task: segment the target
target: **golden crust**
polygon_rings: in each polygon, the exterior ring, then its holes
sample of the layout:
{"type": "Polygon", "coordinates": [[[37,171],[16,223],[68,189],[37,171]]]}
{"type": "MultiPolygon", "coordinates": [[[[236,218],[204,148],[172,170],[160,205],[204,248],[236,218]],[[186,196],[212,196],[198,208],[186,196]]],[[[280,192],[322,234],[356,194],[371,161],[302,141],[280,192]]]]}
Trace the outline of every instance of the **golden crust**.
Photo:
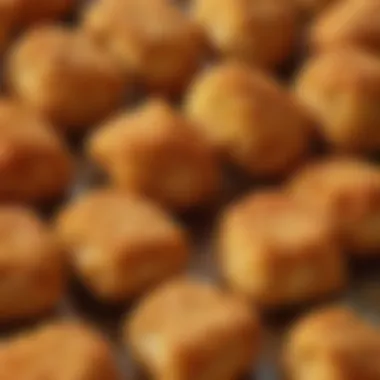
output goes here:
{"type": "Polygon", "coordinates": [[[380,50],[380,24],[378,20],[378,15],[380,11],[380,3],[376,0],[343,0],[336,3],[325,12],[320,15],[312,26],[310,32],[310,43],[313,49],[320,51],[334,49],[341,46],[349,46],[354,45],[378,53],[380,50]]]}
{"type": "Polygon", "coordinates": [[[99,190],[84,195],[64,208],[58,218],[57,225],[57,230],[68,250],[71,263],[79,277],[94,295],[104,301],[117,302],[129,299],[140,294],[165,279],[183,270],[186,265],[189,251],[186,233],[174,220],[156,205],[136,196],[124,194],[109,190],[99,190]]]}
{"type": "Polygon", "coordinates": [[[11,92],[32,108],[38,111],[60,127],[75,131],[88,127],[107,116],[123,102],[126,82],[125,76],[117,63],[90,40],[74,31],[60,26],[44,26],[36,27],[27,33],[12,47],[7,60],[7,81],[11,92]]]}
{"type": "Polygon", "coordinates": [[[0,348],[0,379],[20,379],[37,380],[53,378],[57,380],[120,380],[121,378],[116,367],[109,344],[101,335],[82,324],[71,322],[56,322],[36,329],[4,342],[0,348]]]}
{"type": "Polygon", "coordinates": [[[311,113],[318,123],[318,127],[323,137],[335,149],[340,151],[365,153],[376,151],[380,148],[380,132],[378,126],[380,122],[380,112],[377,105],[380,100],[380,60],[369,54],[350,48],[327,52],[311,59],[300,72],[296,80],[295,90],[299,99],[311,113]]]}
{"type": "Polygon", "coordinates": [[[365,380],[374,380],[380,377],[380,366],[377,359],[380,353],[380,331],[363,320],[349,309],[338,307],[332,307],[311,313],[299,321],[291,330],[285,346],[284,355],[284,360],[289,380],[354,380],[358,379],[365,380]]]}
{"type": "Polygon", "coordinates": [[[192,379],[213,380],[226,380],[238,377],[250,368],[256,358],[260,342],[260,329],[258,320],[248,306],[241,300],[210,285],[191,279],[183,278],[168,283],[157,289],[139,304],[125,326],[125,339],[130,343],[135,357],[151,375],[157,378],[170,378],[174,380],[188,380],[192,379]]]}
{"type": "Polygon", "coordinates": [[[198,27],[169,1],[149,0],[119,0],[117,1],[100,1],[89,5],[83,17],[83,28],[86,33],[97,41],[112,54],[119,59],[125,68],[137,75],[142,83],[150,89],[161,92],[176,93],[184,88],[197,68],[202,58],[204,45],[203,36],[198,27]]]}
{"type": "Polygon", "coordinates": [[[1,275],[0,290],[0,322],[11,322],[15,320],[38,316],[49,311],[57,304],[64,292],[66,283],[66,277],[63,251],[53,235],[31,210],[15,206],[0,206],[0,271],[1,275]]]}
{"type": "Polygon", "coordinates": [[[89,154],[110,176],[117,186],[152,198],[174,209],[183,209],[202,204],[211,200],[218,190],[220,179],[218,163],[212,149],[194,129],[189,122],[169,106],[166,102],[152,99],[136,110],[122,114],[105,123],[89,140],[88,148],[89,154]]]}
{"type": "Polygon", "coordinates": [[[380,220],[380,171],[377,166],[363,161],[347,158],[338,158],[334,159],[328,159],[308,165],[291,180],[289,188],[294,197],[308,206],[320,211],[335,224],[340,234],[345,248],[356,254],[377,254],[380,250],[379,224],[380,220]]]}
{"type": "Polygon", "coordinates": [[[233,62],[225,62],[209,69],[196,78],[188,93],[185,105],[187,115],[201,133],[224,155],[231,161],[253,175],[258,176],[270,176],[283,175],[300,162],[307,152],[309,143],[309,127],[308,120],[294,99],[274,81],[261,72],[233,62]]]}
{"type": "Polygon", "coordinates": [[[232,289],[247,296],[255,302],[265,307],[282,307],[315,300],[340,291],[347,282],[347,274],[343,256],[335,240],[334,231],[326,219],[317,213],[309,210],[284,193],[268,192],[254,193],[232,205],[223,214],[219,231],[220,265],[224,278],[232,289]]]}
{"type": "Polygon", "coordinates": [[[284,0],[194,0],[193,11],[194,17],[204,29],[213,47],[226,56],[241,59],[246,62],[266,67],[270,67],[280,64],[290,56],[295,45],[296,23],[296,10],[291,1],[284,0]]]}
{"type": "Polygon", "coordinates": [[[61,196],[70,184],[73,173],[73,165],[72,158],[66,146],[52,130],[52,126],[30,110],[16,102],[6,99],[0,99],[0,199],[5,200],[28,201],[46,201],[61,196]]]}

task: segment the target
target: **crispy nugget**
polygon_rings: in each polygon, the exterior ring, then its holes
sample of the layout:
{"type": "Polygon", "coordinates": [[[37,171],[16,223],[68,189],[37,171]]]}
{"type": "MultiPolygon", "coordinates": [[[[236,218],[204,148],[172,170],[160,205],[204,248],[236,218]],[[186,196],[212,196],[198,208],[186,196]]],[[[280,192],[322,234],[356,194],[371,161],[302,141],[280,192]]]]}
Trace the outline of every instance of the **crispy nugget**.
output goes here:
{"type": "Polygon", "coordinates": [[[73,160],[64,142],[58,137],[50,124],[34,112],[14,101],[3,98],[0,102],[0,199],[7,201],[10,200],[32,202],[40,202],[49,201],[64,194],[71,182],[73,175],[73,160]]]}
{"type": "Polygon", "coordinates": [[[129,195],[109,190],[98,190],[88,194],[84,194],[64,208],[58,218],[57,229],[69,253],[69,259],[75,271],[80,279],[96,297],[103,301],[114,302],[120,302],[138,295],[165,279],[181,271],[186,267],[189,250],[186,233],[169,215],[153,203],[133,195],[129,195]]]}
{"type": "Polygon", "coordinates": [[[109,344],[101,335],[85,325],[72,322],[56,322],[35,329],[3,342],[0,348],[0,379],[5,379],[19,380],[24,379],[33,380],[51,379],[58,380],[121,380],[121,376],[118,372],[109,344]]]}
{"type": "Polygon", "coordinates": [[[34,28],[21,37],[11,50],[7,59],[7,82],[11,92],[29,106],[41,113],[55,124],[62,128],[74,132],[83,130],[100,121],[120,106],[124,99],[126,82],[126,76],[116,61],[106,54],[94,43],[89,39],[75,31],[61,26],[49,26],[43,25],[34,28]]]}
{"type": "Polygon", "coordinates": [[[133,355],[150,375],[155,379],[188,380],[227,380],[237,378],[242,374],[250,369],[256,358],[260,347],[260,327],[257,317],[243,301],[230,294],[220,290],[211,285],[194,280],[185,278],[170,282],[157,289],[143,300],[133,313],[131,319],[127,319],[125,326],[125,339],[131,346],[133,355]]]}
{"type": "MultiPolygon", "coordinates": [[[[31,210],[17,206],[0,206],[0,271],[1,275],[0,288],[0,322],[8,323],[21,319],[36,317],[53,309],[62,296],[66,286],[66,273],[63,249],[53,234],[31,210]]],[[[0,375],[0,378],[8,379],[0,375]]]]}
{"type": "Polygon", "coordinates": [[[284,349],[284,359],[287,377],[291,380],[352,380],[356,379],[367,380],[374,380],[380,378],[380,365],[378,360],[380,353],[380,330],[363,320],[352,311],[342,307],[331,307],[311,313],[297,322],[291,330],[284,349]]]}
{"type": "Polygon", "coordinates": [[[369,153],[379,151],[380,147],[380,111],[378,105],[380,101],[380,59],[365,52],[349,48],[327,52],[310,59],[301,70],[296,79],[295,90],[300,101],[314,118],[321,135],[330,145],[332,149],[342,152],[369,153]]]}
{"type": "Polygon", "coordinates": [[[346,249],[358,255],[370,254],[375,255],[380,254],[380,170],[377,165],[354,159],[346,158],[337,158],[335,159],[328,159],[308,165],[294,176],[290,183],[290,190],[293,195],[307,206],[320,211],[335,224],[341,236],[342,242],[346,249]]]}
{"type": "Polygon", "coordinates": [[[197,68],[203,56],[204,42],[203,35],[197,26],[173,4],[168,1],[156,0],[102,0],[90,4],[83,17],[83,28],[87,34],[93,38],[112,54],[119,59],[125,69],[134,73],[142,84],[152,90],[165,93],[176,93],[184,88],[197,68]]]}
{"type": "Polygon", "coordinates": [[[136,193],[140,193],[156,200],[171,208],[184,210],[194,206],[201,205],[211,200],[219,188],[220,176],[218,164],[212,148],[197,132],[188,121],[173,109],[166,102],[159,100],[151,100],[131,112],[127,112],[108,121],[98,129],[90,139],[88,146],[89,155],[106,171],[117,186],[136,193]]]}
{"type": "Polygon", "coordinates": [[[248,63],[268,67],[272,67],[280,64],[290,56],[295,45],[296,29],[296,9],[290,0],[193,0],[193,12],[194,17],[204,29],[213,47],[223,55],[243,60],[248,63]]]}
{"type": "Polygon", "coordinates": [[[225,280],[232,289],[246,296],[254,302],[264,307],[286,307],[322,298],[337,293],[345,286],[347,278],[345,260],[335,238],[334,230],[322,216],[302,206],[285,193],[264,191],[249,195],[228,208],[222,217],[219,233],[219,264],[225,280]]]}
{"type": "Polygon", "coordinates": [[[309,146],[309,121],[303,111],[290,94],[271,78],[264,73],[241,64],[232,62],[224,62],[208,69],[198,76],[189,90],[185,104],[186,113],[195,126],[227,160],[235,164],[254,176],[280,176],[285,174],[301,161],[307,153],[309,146]]]}

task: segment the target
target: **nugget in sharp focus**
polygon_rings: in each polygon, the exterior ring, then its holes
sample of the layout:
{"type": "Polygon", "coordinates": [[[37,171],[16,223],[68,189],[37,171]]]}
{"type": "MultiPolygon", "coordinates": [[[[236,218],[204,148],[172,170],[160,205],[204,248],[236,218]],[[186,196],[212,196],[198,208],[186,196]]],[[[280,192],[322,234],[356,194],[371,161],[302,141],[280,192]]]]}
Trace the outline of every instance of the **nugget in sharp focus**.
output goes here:
{"type": "Polygon", "coordinates": [[[298,173],[290,183],[290,190],[296,198],[309,207],[316,209],[323,213],[336,225],[346,249],[358,255],[367,254],[380,254],[380,168],[376,165],[359,160],[342,158],[326,160],[314,163],[307,166],[298,173]]]}
{"type": "Polygon", "coordinates": [[[100,334],[81,324],[72,322],[57,322],[36,329],[3,342],[0,348],[0,378],[18,380],[26,379],[31,380],[108,380],[121,380],[108,343],[100,334]]]}
{"type": "Polygon", "coordinates": [[[94,134],[89,143],[89,153],[96,162],[108,172],[111,178],[119,187],[151,197],[166,205],[175,209],[184,209],[210,201],[217,191],[219,183],[219,169],[212,147],[198,134],[187,120],[180,115],[165,102],[158,100],[151,100],[135,111],[125,113],[109,121],[94,134]]]}
{"type": "Polygon", "coordinates": [[[58,219],[58,232],[66,245],[72,265],[82,281],[96,297],[102,300],[112,302],[123,301],[140,294],[161,281],[183,270],[187,264],[188,252],[188,246],[186,234],[181,227],[156,205],[136,196],[123,194],[109,190],[99,190],[89,194],[85,194],[64,209],[58,219]]]}
{"type": "Polygon", "coordinates": [[[52,126],[41,118],[23,106],[13,101],[5,99],[0,99],[0,199],[5,200],[28,201],[48,201],[60,196],[64,193],[70,184],[73,172],[72,158],[67,148],[54,132],[52,126]]]}
{"type": "Polygon", "coordinates": [[[380,365],[378,359],[380,355],[380,330],[363,320],[352,311],[341,307],[330,307],[310,314],[299,321],[291,330],[284,351],[285,367],[289,380],[352,380],[356,379],[367,380],[380,379],[380,365]]]}
{"type": "Polygon", "coordinates": [[[125,90],[125,76],[117,63],[90,40],[74,31],[64,27],[56,26],[39,26],[26,33],[12,49],[7,60],[8,82],[11,92],[32,108],[40,112],[60,127],[75,131],[82,130],[103,119],[123,102],[125,90]]]}
{"type": "Polygon", "coordinates": [[[278,65],[291,55],[293,50],[296,34],[296,9],[290,0],[194,0],[193,12],[195,19],[202,25],[214,48],[227,56],[236,58],[265,67],[278,65]]]}
{"type": "Polygon", "coordinates": [[[307,152],[309,143],[309,122],[292,97],[269,77],[258,71],[237,63],[227,62],[211,68],[197,78],[190,89],[185,106],[187,114],[201,133],[223,154],[231,161],[255,176],[268,176],[283,175],[299,163],[307,152]]]}
{"type": "Polygon", "coordinates": [[[142,301],[132,315],[131,319],[126,321],[125,332],[125,339],[132,345],[132,353],[148,373],[155,379],[188,380],[227,380],[237,378],[242,374],[250,369],[256,358],[260,347],[260,327],[256,316],[250,308],[241,300],[208,284],[189,279],[180,279],[168,283],[159,288],[142,301]]]}
{"type": "Polygon", "coordinates": [[[296,81],[295,89],[298,97],[318,123],[318,127],[325,140],[335,149],[339,151],[368,153],[380,150],[380,110],[378,106],[380,99],[380,59],[369,54],[352,49],[339,49],[332,52],[327,52],[311,59],[300,72],[296,81]]]}
{"type": "Polygon", "coordinates": [[[380,53],[380,24],[379,20],[380,4],[379,0],[341,0],[325,11],[327,12],[322,13],[312,26],[310,32],[310,43],[312,48],[319,51],[334,49],[341,46],[352,45],[372,51],[376,53],[380,53]]]}
{"type": "MultiPolygon", "coordinates": [[[[1,275],[0,288],[0,322],[9,322],[20,319],[34,317],[49,311],[55,306],[62,296],[65,287],[66,277],[63,251],[51,232],[32,211],[16,206],[0,206],[0,271],[1,275]]],[[[8,378],[0,375],[3,380],[8,378]]]]}
{"type": "Polygon", "coordinates": [[[334,238],[334,231],[323,217],[303,207],[285,194],[273,192],[260,192],[251,195],[228,208],[222,218],[219,237],[220,251],[220,265],[223,276],[232,289],[249,297],[256,303],[265,307],[290,306],[298,303],[311,301],[340,291],[346,283],[346,269],[343,255],[334,238]]]}
{"type": "Polygon", "coordinates": [[[137,75],[142,83],[149,88],[158,91],[171,93],[180,91],[187,83],[197,68],[202,58],[204,45],[203,36],[198,27],[172,4],[168,1],[150,0],[127,0],[107,1],[103,0],[90,4],[88,10],[84,15],[83,26],[85,31],[111,53],[118,58],[125,68],[137,75]]]}

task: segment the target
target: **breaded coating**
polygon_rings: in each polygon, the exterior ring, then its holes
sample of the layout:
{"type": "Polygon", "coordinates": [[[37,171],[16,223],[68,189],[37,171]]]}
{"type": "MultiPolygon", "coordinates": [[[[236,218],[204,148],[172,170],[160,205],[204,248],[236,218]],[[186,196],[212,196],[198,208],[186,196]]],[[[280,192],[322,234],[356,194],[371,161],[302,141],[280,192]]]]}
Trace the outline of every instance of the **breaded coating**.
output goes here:
{"type": "Polygon", "coordinates": [[[354,380],[358,379],[365,380],[375,380],[380,378],[380,365],[378,359],[380,352],[380,330],[376,327],[371,325],[348,308],[340,307],[329,307],[312,313],[300,319],[290,331],[284,350],[284,361],[287,378],[291,380],[354,380]]]}
{"type": "Polygon", "coordinates": [[[67,147],[55,132],[52,126],[41,117],[19,103],[3,97],[0,101],[0,199],[4,201],[43,202],[50,201],[63,195],[71,183],[73,175],[73,160],[67,147]]]}
{"type": "Polygon", "coordinates": [[[310,41],[311,49],[319,51],[332,50],[342,46],[356,46],[373,52],[377,54],[380,52],[380,24],[379,20],[380,4],[379,0],[341,0],[329,8],[319,16],[310,29],[310,41]]]}
{"type": "Polygon", "coordinates": [[[116,61],[85,36],[67,27],[42,25],[34,28],[21,37],[19,41],[12,47],[6,62],[7,75],[6,79],[10,91],[27,105],[41,113],[47,118],[62,129],[72,132],[82,131],[101,121],[122,104],[126,91],[127,77],[116,61]]]}
{"type": "Polygon", "coordinates": [[[262,72],[234,62],[224,62],[210,68],[198,76],[189,90],[185,104],[186,114],[198,129],[227,160],[242,168],[253,176],[265,177],[281,176],[287,173],[302,161],[309,148],[309,120],[291,95],[271,78],[262,72]]]}
{"type": "Polygon", "coordinates": [[[300,71],[296,79],[295,90],[300,101],[315,119],[317,127],[321,135],[330,145],[331,149],[341,152],[370,153],[380,151],[380,111],[378,105],[380,101],[380,59],[367,53],[354,49],[348,48],[327,52],[310,59],[300,71]]]}
{"type": "MultiPolygon", "coordinates": [[[[7,323],[38,316],[52,310],[62,297],[66,287],[66,270],[63,250],[56,238],[46,225],[29,209],[20,206],[4,205],[0,207],[0,271],[1,275],[0,288],[0,323],[7,323]]],[[[3,380],[8,378],[0,375],[3,380]]]]}
{"type": "Polygon", "coordinates": [[[142,198],[110,190],[97,190],[81,196],[64,207],[58,218],[57,229],[68,251],[71,264],[78,277],[94,296],[102,301],[111,302],[121,302],[140,295],[153,286],[185,269],[189,252],[187,235],[181,227],[164,211],[156,205],[142,198]]]}
{"type": "Polygon", "coordinates": [[[6,380],[43,380],[118,380],[122,379],[118,371],[108,342],[99,333],[84,325],[76,322],[55,322],[40,327],[3,342],[0,348],[0,378],[6,380]]]}
{"type": "Polygon", "coordinates": [[[182,278],[165,284],[150,294],[140,303],[132,314],[131,318],[126,320],[124,333],[125,339],[131,346],[133,355],[153,379],[190,380],[228,380],[237,378],[249,370],[257,357],[260,349],[260,326],[256,315],[242,300],[209,284],[188,278],[182,278]]]}
{"type": "Polygon", "coordinates": [[[348,158],[331,158],[310,164],[297,173],[290,182],[290,190],[294,197],[301,201],[307,206],[320,211],[335,224],[346,250],[358,255],[380,255],[380,170],[378,166],[358,159],[348,158]]]}
{"type": "Polygon", "coordinates": [[[267,308],[287,307],[320,299],[335,294],[343,289],[347,281],[347,273],[344,257],[335,237],[334,229],[320,214],[311,211],[295,201],[286,193],[265,190],[253,193],[227,208],[222,217],[219,233],[219,264],[224,278],[232,289],[246,296],[256,304],[267,308]]]}
{"type": "Polygon", "coordinates": [[[178,93],[185,87],[202,60],[205,43],[200,28],[194,23],[171,2],[159,0],[100,0],[89,5],[83,16],[83,28],[86,33],[93,38],[119,60],[127,71],[131,71],[147,89],[163,93],[178,93]]]}
{"type": "Polygon", "coordinates": [[[150,197],[171,208],[181,210],[204,204],[212,200],[213,196],[218,192],[220,183],[220,172],[216,156],[212,148],[187,120],[163,100],[154,99],[148,101],[135,110],[126,112],[113,118],[102,125],[90,138],[88,145],[89,156],[106,171],[116,186],[140,194],[150,197]]]}
{"type": "Polygon", "coordinates": [[[286,0],[193,0],[193,7],[192,12],[194,17],[204,29],[212,46],[224,56],[240,59],[247,63],[267,67],[272,67],[283,63],[292,53],[295,45],[297,26],[297,11],[292,1],[286,0]]]}

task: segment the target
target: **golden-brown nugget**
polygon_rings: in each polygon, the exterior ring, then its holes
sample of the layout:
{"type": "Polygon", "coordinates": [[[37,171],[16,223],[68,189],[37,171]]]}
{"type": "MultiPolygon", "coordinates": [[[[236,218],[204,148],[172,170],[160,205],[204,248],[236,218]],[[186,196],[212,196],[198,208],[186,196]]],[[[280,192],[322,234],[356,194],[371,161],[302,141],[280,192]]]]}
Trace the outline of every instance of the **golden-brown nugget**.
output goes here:
{"type": "Polygon", "coordinates": [[[260,326],[256,316],[246,303],[234,296],[218,289],[211,285],[191,279],[184,278],[170,282],[157,289],[145,298],[126,322],[125,327],[125,339],[131,346],[133,355],[150,375],[155,379],[188,380],[228,380],[236,378],[251,368],[257,358],[260,347],[260,326]]]}
{"type": "Polygon", "coordinates": [[[0,378],[6,380],[40,380],[44,379],[65,380],[121,380],[121,376],[118,371],[108,342],[100,334],[83,324],[72,322],[55,322],[35,329],[3,342],[0,348],[0,378]]]}
{"type": "Polygon", "coordinates": [[[342,242],[346,249],[358,255],[364,255],[369,254],[376,255],[380,254],[380,169],[377,165],[350,158],[334,158],[320,161],[308,165],[295,175],[290,182],[290,190],[294,197],[309,207],[316,209],[325,214],[336,227],[341,236],[342,242]]]}
{"type": "Polygon", "coordinates": [[[219,232],[219,264],[225,280],[232,289],[246,296],[254,302],[264,307],[285,307],[316,300],[339,292],[346,284],[347,276],[344,258],[335,238],[333,229],[323,217],[297,203],[286,194],[272,191],[254,193],[232,205],[224,212],[219,232]]]}
{"type": "Polygon", "coordinates": [[[66,283],[66,272],[63,249],[48,227],[30,210],[19,206],[3,205],[0,209],[0,271],[1,275],[0,288],[0,323],[6,323],[21,319],[36,317],[53,309],[63,295],[66,283]]]}
{"type": "Polygon", "coordinates": [[[307,153],[309,146],[309,122],[303,112],[293,98],[273,80],[265,74],[241,64],[232,62],[224,62],[208,69],[198,77],[190,88],[185,105],[186,114],[205,138],[229,160],[255,176],[275,176],[285,174],[302,160],[307,153]]]}
{"type": "Polygon", "coordinates": [[[64,194],[71,182],[73,174],[73,161],[69,151],[65,144],[56,134],[51,125],[27,108],[12,100],[2,98],[0,102],[0,199],[6,201],[10,200],[32,202],[49,201],[64,194]]]}
{"type": "Polygon", "coordinates": [[[80,131],[102,120],[118,107],[124,99],[126,80],[125,75],[115,60],[105,53],[91,40],[75,31],[62,26],[44,26],[34,28],[21,37],[11,50],[7,60],[7,75],[6,80],[12,93],[33,109],[37,110],[63,129],[74,131],[80,131]]]}
{"type": "Polygon", "coordinates": [[[376,53],[380,53],[380,24],[379,20],[380,8],[380,2],[377,0],[343,0],[338,2],[323,12],[311,27],[310,34],[310,43],[313,50],[321,51],[326,50],[333,50],[341,46],[353,45],[376,53]]]}
{"type": "Polygon", "coordinates": [[[292,54],[296,39],[297,17],[296,7],[290,0],[194,0],[192,13],[194,17],[204,29],[213,47],[225,56],[241,59],[247,63],[259,65],[265,67],[273,67],[283,62],[292,54]]]}
{"type": "Polygon", "coordinates": [[[57,226],[58,232],[66,246],[69,253],[70,262],[80,279],[96,297],[103,301],[116,302],[127,300],[142,293],[163,280],[181,271],[186,267],[189,251],[186,233],[175,221],[160,208],[154,204],[137,196],[124,194],[109,190],[99,190],[83,195],[65,207],[59,216],[57,226]]]}
{"type": "Polygon", "coordinates": [[[380,378],[380,365],[378,360],[380,353],[380,330],[367,322],[350,310],[342,307],[331,307],[311,313],[297,322],[291,330],[284,349],[284,359],[287,378],[291,380],[354,380],[358,379],[365,380],[375,380],[380,378]]]}
{"type": "Polygon", "coordinates": [[[101,0],[90,5],[84,15],[83,24],[84,30],[112,54],[120,60],[126,70],[133,72],[146,87],[155,91],[172,93],[180,91],[186,85],[198,66],[202,58],[204,45],[203,36],[199,28],[174,5],[168,1],[156,0],[101,0]]]}
{"type": "Polygon", "coordinates": [[[314,118],[321,135],[335,150],[347,152],[368,153],[380,150],[380,110],[378,106],[380,99],[380,59],[367,53],[351,49],[340,49],[324,53],[310,59],[301,70],[296,79],[295,90],[300,101],[314,118]]]}
{"type": "Polygon", "coordinates": [[[156,200],[171,208],[178,209],[185,209],[203,204],[211,200],[219,189],[220,181],[220,175],[217,160],[212,147],[194,129],[188,121],[173,109],[163,100],[149,100],[136,110],[122,114],[108,121],[90,138],[88,146],[89,155],[106,171],[117,186],[136,193],[140,193],[156,200]]]}

